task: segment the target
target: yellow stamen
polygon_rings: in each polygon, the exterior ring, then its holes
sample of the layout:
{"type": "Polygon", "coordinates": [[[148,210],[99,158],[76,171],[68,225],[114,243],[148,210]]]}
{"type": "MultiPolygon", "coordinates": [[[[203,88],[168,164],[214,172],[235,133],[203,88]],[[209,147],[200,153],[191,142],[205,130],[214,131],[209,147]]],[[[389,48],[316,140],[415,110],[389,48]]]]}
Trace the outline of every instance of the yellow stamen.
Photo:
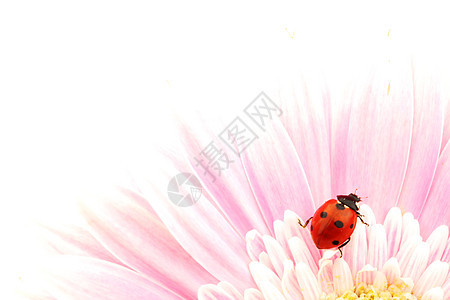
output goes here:
{"type": "Polygon", "coordinates": [[[418,298],[414,295],[413,295],[409,289],[405,289],[405,284],[400,280],[395,283],[387,287],[387,289],[380,290],[372,285],[367,285],[364,283],[359,284],[353,291],[347,291],[342,295],[338,297],[334,294],[324,295],[319,299],[324,300],[359,300],[357,299],[371,300],[375,299],[382,300],[417,300],[418,298]]]}

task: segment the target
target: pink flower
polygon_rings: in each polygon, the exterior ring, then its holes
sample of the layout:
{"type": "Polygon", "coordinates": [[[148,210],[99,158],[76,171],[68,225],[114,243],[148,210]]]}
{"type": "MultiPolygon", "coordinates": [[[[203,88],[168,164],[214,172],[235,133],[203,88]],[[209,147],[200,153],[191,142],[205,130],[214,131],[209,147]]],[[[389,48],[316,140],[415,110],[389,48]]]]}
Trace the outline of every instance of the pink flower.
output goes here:
{"type": "Polygon", "coordinates": [[[402,69],[378,71],[365,82],[356,83],[351,93],[339,95],[331,93],[309,78],[301,81],[291,88],[283,88],[279,98],[283,112],[281,118],[273,117],[255,141],[239,156],[228,156],[233,162],[214,179],[196,164],[195,158],[210,141],[225,147],[223,142],[203,125],[191,124],[183,129],[184,148],[188,154],[173,153],[150,164],[143,163],[135,172],[134,180],[118,188],[83,200],[81,206],[87,228],[55,229],[48,240],[59,255],[50,259],[37,271],[42,299],[197,299],[356,299],[363,294],[385,297],[396,295],[402,299],[450,299],[450,244],[448,227],[450,218],[448,196],[450,192],[450,130],[448,113],[444,119],[443,110],[449,111],[447,99],[442,99],[436,81],[422,70],[402,69]],[[298,226],[297,219],[308,219],[322,203],[338,194],[348,194],[356,189],[364,199],[361,211],[369,224],[368,228],[359,223],[341,259],[336,250],[319,251],[312,242],[309,231],[298,226]],[[167,197],[166,188],[170,178],[181,172],[194,172],[203,184],[202,196],[193,206],[177,207],[167,197]]]}

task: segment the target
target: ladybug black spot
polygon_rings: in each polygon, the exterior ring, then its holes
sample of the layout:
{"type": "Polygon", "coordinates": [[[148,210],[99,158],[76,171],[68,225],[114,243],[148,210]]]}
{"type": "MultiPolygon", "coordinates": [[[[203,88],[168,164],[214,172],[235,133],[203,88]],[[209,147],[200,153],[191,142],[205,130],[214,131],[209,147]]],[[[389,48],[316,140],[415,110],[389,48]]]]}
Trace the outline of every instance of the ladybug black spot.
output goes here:
{"type": "Polygon", "coordinates": [[[333,245],[338,245],[339,243],[339,241],[335,240],[333,241],[332,242],[333,245]]]}
{"type": "Polygon", "coordinates": [[[350,226],[351,230],[354,226],[354,224],[351,224],[350,226]]]}
{"type": "Polygon", "coordinates": [[[334,222],[334,223],[337,228],[342,228],[344,226],[343,222],[339,221],[338,221],[334,222]]]}
{"type": "Polygon", "coordinates": [[[313,231],[313,227],[312,224],[310,230],[313,231]]]}
{"type": "Polygon", "coordinates": [[[322,213],[321,211],[320,217],[322,218],[326,218],[327,216],[327,214],[324,210],[322,213]]]}
{"type": "Polygon", "coordinates": [[[345,208],[345,206],[343,204],[339,203],[337,203],[336,206],[337,209],[340,210],[344,210],[345,208]]]}

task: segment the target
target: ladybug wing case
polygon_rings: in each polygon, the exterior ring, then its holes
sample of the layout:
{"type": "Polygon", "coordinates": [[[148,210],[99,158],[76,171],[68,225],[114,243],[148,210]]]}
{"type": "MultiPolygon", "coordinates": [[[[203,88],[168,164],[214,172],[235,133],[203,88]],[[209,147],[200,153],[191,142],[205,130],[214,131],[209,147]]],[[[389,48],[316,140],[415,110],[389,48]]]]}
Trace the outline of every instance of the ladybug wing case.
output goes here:
{"type": "Polygon", "coordinates": [[[356,225],[357,217],[356,213],[351,209],[346,206],[343,210],[341,205],[337,200],[331,199],[323,204],[316,212],[313,217],[311,224],[311,234],[314,242],[319,249],[328,249],[337,247],[345,242],[350,237],[354,230],[356,225]]]}

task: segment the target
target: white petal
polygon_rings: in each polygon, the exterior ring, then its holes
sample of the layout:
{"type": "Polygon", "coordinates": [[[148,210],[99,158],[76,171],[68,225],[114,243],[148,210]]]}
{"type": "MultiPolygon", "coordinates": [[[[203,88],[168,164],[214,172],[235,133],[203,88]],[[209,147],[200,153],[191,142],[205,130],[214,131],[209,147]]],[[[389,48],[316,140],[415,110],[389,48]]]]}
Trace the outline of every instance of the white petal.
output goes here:
{"type": "Polygon", "coordinates": [[[436,287],[426,292],[421,299],[422,300],[443,300],[444,298],[444,292],[442,288],[438,287],[436,287]]]}
{"type": "Polygon", "coordinates": [[[394,207],[389,210],[384,222],[384,226],[386,231],[388,249],[387,253],[387,257],[391,257],[396,255],[399,249],[402,235],[402,217],[400,208],[394,207]]]}
{"type": "Polygon", "coordinates": [[[230,295],[232,296],[237,300],[243,300],[244,298],[235,287],[231,284],[225,281],[222,281],[217,284],[217,285],[230,295]]]}
{"type": "Polygon", "coordinates": [[[417,221],[411,213],[408,212],[403,215],[402,234],[402,243],[404,243],[404,241],[408,241],[409,237],[420,235],[420,230],[418,221],[417,221]]]}
{"type": "Polygon", "coordinates": [[[443,253],[442,258],[441,260],[443,261],[450,262],[450,239],[448,239],[446,245],[446,246],[443,253]]]}
{"type": "Polygon", "coordinates": [[[256,230],[250,230],[246,235],[246,244],[247,252],[250,258],[255,261],[258,260],[259,254],[265,250],[265,249],[261,234],[256,230]]]}
{"type": "Polygon", "coordinates": [[[398,278],[394,284],[397,287],[400,292],[407,293],[411,293],[414,286],[414,283],[412,279],[408,277],[405,278],[401,277],[403,278],[398,278]]]}
{"type": "Polygon", "coordinates": [[[404,265],[406,261],[410,258],[413,252],[417,246],[422,240],[420,236],[414,236],[412,237],[406,241],[402,241],[402,243],[396,257],[399,262],[400,267],[401,265],[401,270],[403,270],[402,266],[404,265]]]}
{"type": "Polygon", "coordinates": [[[261,252],[259,256],[258,261],[263,264],[269,269],[273,272],[275,272],[275,269],[272,264],[269,255],[265,252],[261,252]]]}
{"type": "Polygon", "coordinates": [[[288,259],[286,254],[280,244],[273,237],[266,235],[263,236],[263,241],[265,246],[271,262],[274,267],[276,272],[280,278],[282,277],[283,273],[283,262],[288,259]]]}
{"type": "MultiPolygon", "coordinates": [[[[288,254],[289,256],[290,252],[288,249],[287,240],[286,235],[284,229],[284,222],[280,220],[276,220],[273,225],[274,227],[274,229],[275,237],[278,242],[283,248],[283,249],[287,256],[288,254]]],[[[291,259],[293,258],[291,257],[290,257],[291,259]]]]}
{"type": "Polygon", "coordinates": [[[445,299],[450,299],[450,278],[447,278],[447,281],[443,284],[443,288],[445,299]]]}
{"type": "Polygon", "coordinates": [[[321,291],[326,293],[327,294],[334,292],[333,275],[333,262],[330,260],[325,260],[320,264],[320,268],[318,274],[318,280],[321,291]]]}
{"type": "Polygon", "coordinates": [[[428,290],[432,288],[442,286],[447,276],[449,269],[449,264],[445,262],[437,261],[431,263],[425,271],[415,283],[413,291],[417,295],[421,296],[428,290]]]}
{"type": "Polygon", "coordinates": [[[429,246],[426,242],[421,242],[414,250],[411,256],[404,259],[400,261],[400,267],[402,271],[402,276],[412,278],[416,282],[420,276],[427,266],[428,259],[429,255],[429,246]]]}
{"type": "Polygon", "coordinates": [[[292,261],[289,260],[284,262],[284,273],[282,279],[282,289],[285,296],[288,300],[300,300],[304,299],[299,287],[297,279],[295,274],[295,270],[294,265],[292,261]]]}
{"type": "Polygon", "coordinates": [[[252,262],[249,264],[249,268],[255,282],[260,290],[261,290],[262,281],[263,282],[268,282],[275,286],[279,291],[283,290],[281,288],[281,282],[279,277],[272,271],[266,266],[264,264],[257,262],[252,262]]]}
{"type": "Polygon", "coordinates": [[[300,219],[298,215],[293,212],[287,209],[284,214],[284,222],[286,239],[288,240],[292,237],[298,237],[304,241],[310,253],[313,258],[313,263],[317,264],[317,262],[321,256],[319,251],[312,240],[310,232],[305,228],[300,227],[298,220],[300,219]]]}
{"type": "Polygon", "coordinates": [[[288,244],[293,257],[295,262],[297,264],[301,262],[306,263],[308,263],[309,266],[314,273],[317,273],[318,269],[316,262],[314,262],[313,258],[306,245],[305,242],[298,237],[292,237],[292,238],[288,240],[288,244]]]}
{"type": "Polygon", "coordinates": [[[244,299],[247,300],[265,300],[262,294],[259,290],[253,288],[249,288],[244,291],[244,299]]]}
{"type": "Polygon", "coordinates": [[[376,224],[376,218],[374,213],[370,207],[366,204],[362,204],[359,211],[364,217],[362,218],[366,221],[365,222],[369,224],[369,229],[370,227],[370,226],[376,224]]]}
{"type": "Polygon", "coordinates": [[[336,259],[333,265],[333,278],[334,288],[337,294],[340,295],[344,294],[347,291],[352,289],[353,287],[353,282],[351,272],[349,267],[345,260],[341,258],[337,258],[339,259],[336,259]]]}
{"type": "Polygon", "coordinates": [[[385,274],[389,284],[393,284],[399,277],[400,279],[400,267],[398,261],[395,257],[392,257],[385,263],[381,271],[385,274]]]}
{"type": "Polygon", "coordinates": [[[366,263],[368,249],[367,234],[366,226],[360,222],[359,218],[354,232],[348,245],[344,247],[343,258],[347,261],[354,277],[356,274],[366,263]]]}
{"type": "Polygon", "coordinates": [[[377,269],[373,267],[370,265],[365,265],[356,275],[356,285],[360,284],[361,283],[369,284],[373,284],[374,280],[376,275],[377,269]]]}
{"type": "Polygon", "coordinates": [[[260,281],[260,289],[265,299],[276,300],[286,300],[286,299],[277,287],[276,287],[270,282],[266,281],[262,281],[261,283],[260,281]]]}
{"type": "Polygon", "coordinates": [[[375,275],[374,281],[373,284],[376,289],[380,290],[384,290],[386,289],[388,285],[386,277],[383,272],[377,271],[375,275]]]}
{"type": "Polygon", "coordinates": [[[320,290],[318,284],[317,279],[309,267],[309,266],[304,263],[298,263],[295,268],[296,274],[300,289],[302,292],[305,299],[317,299],[320,294],[320,290]]]}
{"type": "Polygon", "coordinates": [[[374,224],[369,232],[369,238],[367,259],[367,263],[377,268],[377,269],[381,269],[386,260],[387,252],[387,245],[386,234],[383,225],[379,224],[374,224]]]}
{"type": "Polygon", "coordinates": [[[441,225],[434,230],[428,238],[426,242],[430,245],[430,253],[429,262],[432,262],[441,258],[444,252],[446,246],[449,233],[449,228],[445,225],[441,225]]]}

